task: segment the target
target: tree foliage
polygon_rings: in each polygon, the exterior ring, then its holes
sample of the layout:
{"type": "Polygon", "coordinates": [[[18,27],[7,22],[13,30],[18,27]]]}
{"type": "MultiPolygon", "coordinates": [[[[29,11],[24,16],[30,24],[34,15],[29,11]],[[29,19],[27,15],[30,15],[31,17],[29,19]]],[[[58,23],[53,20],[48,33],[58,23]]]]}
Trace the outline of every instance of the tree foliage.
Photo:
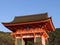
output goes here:
{"type": "Polygon", "coordinates": [[[0,32],[0,45],[13,45],[14,44],[14,40],[11,36],[10,33],[6,32],[0,32]]]}
{"type": "Polygon", "coordinates": [[[53,32],[48,33],[49,35],[49,45],[60,45],[60,28],[58,28],[53,32]]]}

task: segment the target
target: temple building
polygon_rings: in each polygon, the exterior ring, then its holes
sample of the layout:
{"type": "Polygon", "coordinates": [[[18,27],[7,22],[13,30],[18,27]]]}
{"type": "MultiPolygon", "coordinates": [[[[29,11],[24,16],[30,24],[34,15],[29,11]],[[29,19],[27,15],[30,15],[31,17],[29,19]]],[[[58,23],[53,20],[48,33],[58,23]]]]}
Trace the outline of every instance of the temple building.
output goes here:
{"type": "Polygon", "coordinates": [[[50,16],[49,18],[47,13],[43,13],[41,14],[37,14],[25,16],[19,16],[15,17],[13,21],[12,22],[2,23],[5,27],[12,31],[11,34],[13,36],[15,40],[15,44],[14,45],[47,45],[49,36],[47,33],[47,32],[51,32],[55,30],[52,20],[52,18],[50,16]],[[28,44],[28,43],[29,43],[30,44],[28,44]]]}

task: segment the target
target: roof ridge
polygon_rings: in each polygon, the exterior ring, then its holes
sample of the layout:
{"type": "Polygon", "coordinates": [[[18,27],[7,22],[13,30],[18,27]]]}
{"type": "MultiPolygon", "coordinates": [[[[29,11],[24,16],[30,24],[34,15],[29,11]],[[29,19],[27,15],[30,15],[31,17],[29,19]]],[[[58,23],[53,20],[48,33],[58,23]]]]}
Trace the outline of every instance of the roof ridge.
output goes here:
{"type": "Polygon", "coordinates": [[[48,13],[41,13],[37,14],[34,14],[22,16],[15,16],[15,18],[26,17],[33,16],[42,15],[46,14],[44,15],[48,15],[48,13]]]}

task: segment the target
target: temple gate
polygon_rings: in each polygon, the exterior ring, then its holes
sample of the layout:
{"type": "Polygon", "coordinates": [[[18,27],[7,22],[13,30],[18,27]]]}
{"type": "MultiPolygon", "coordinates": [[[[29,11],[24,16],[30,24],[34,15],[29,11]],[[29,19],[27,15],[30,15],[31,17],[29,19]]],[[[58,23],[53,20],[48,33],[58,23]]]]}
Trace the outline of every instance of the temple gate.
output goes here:
{"type": "Polygon", "coordinates": [[[47,45],[49,36],[47,33],[48,32],[54,31],[55,29],[52,22],[52,18],[50,16],[49,18],[47,13],[42,13],[44,14],[37,14],[26,16],[21,16],[15,17],[13,21],[8,23],[2,23],[2,24],[13,32],[10,34],[14,37],[15,41],[15,45],[47,45]]]}

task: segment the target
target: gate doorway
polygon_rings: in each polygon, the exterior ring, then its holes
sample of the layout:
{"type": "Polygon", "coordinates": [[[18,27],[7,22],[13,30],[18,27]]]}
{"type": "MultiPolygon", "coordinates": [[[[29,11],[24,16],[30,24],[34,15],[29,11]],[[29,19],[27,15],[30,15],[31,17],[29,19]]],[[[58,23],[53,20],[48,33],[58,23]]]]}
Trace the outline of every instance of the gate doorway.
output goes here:
{"type": "Polygon", "coordinates": [[[24,38],[25,44],[26,45],[34,45],[34,38],[24,38]]]}

